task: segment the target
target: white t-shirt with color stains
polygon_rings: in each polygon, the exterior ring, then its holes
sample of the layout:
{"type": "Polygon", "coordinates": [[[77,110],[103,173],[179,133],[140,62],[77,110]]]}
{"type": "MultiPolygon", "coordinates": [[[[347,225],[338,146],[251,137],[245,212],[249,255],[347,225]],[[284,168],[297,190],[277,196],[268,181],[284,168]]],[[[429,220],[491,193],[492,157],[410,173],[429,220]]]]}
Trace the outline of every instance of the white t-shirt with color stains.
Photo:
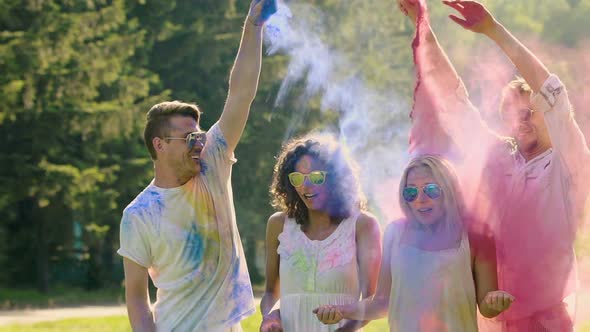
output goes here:
{"type": "Polygon", "coordinates": [[[216,123],[207,134],[207,142],[201,154],[202,169],[201,174],[179,187],[166,189],[157,187],[152,182],[124,209],[120,230],[120,245],[119,254],[147,268],[150,276],[157,289],[157,300],[154,306],[154,320],[159,331],[224,331],[255,311],[252,289],[236,222],[231,183],[231,168],[236,161],[227,149],[227,144],[219,127],[216,123]]]}

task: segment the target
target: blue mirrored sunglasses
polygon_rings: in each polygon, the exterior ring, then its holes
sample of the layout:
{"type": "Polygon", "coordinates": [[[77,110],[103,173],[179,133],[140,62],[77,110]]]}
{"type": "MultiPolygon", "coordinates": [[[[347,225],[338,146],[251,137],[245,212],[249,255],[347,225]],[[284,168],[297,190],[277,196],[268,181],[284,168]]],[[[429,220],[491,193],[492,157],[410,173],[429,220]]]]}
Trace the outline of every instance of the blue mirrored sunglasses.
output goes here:
{"type": "MultiPolygon", "coordinates": [[[[431,183],[432,184],[427,184],[421,188],[424,193],[431,199],[436,199],[440,197],[442,193],[442,189],[437,184],[431,183]]],[[[419,192],[420,188],[413,186],[408,186],[403,189],[403,197],[406,202],[411,202],[417,199],[419,192]]]]}

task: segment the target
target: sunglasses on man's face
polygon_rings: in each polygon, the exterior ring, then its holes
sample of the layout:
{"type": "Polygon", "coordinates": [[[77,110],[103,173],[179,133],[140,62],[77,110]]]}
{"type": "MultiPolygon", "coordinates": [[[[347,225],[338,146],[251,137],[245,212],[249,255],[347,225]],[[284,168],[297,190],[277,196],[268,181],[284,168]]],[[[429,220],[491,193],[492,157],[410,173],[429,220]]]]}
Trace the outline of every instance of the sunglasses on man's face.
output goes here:
{"type": "Polygon", "coordinates": [[[164,139],[169,140],[185,140],[188,150],[192,150],[196,143],[198,143],[202,146],[204,146],[206,142],[206,132],[202,131],[198,131],[196,132],[192,132],[188,134],[185,138],[173,137],[164,137],[164,139]]]}
{"type": "Polygon", "coordinates": [[[516,111],[507,111],[504,116],[506,120],[510,121],[511,123],[515,122],[519,123],[522,122],[526,122],[530,121],[531,118],[534,111],[533,109],[527,109],[529,108],[525,109],[520,109],[516,111]]]}
{"type": "Polygon", "coordinates": [[[442,189],[437,184],[431,183],[433,184],[427,184],[421,188],[414,186],[408,186],[403,189],[403,197],[407,203],[415,201],[418,197],[420,188],[430,199],[436,199],[440,197],[442,193],[442,189]]]}
{"type": "Polygon", "coordinates": [[[311,173],[305,174],[298,172],[293,172],[288,175],[289,181],[294,187],[298,187],[303,185],[307,177],[312,185],[321,185],[325,183],[326,176],[327,172],[325,171],[312,171],[311,173]]]}

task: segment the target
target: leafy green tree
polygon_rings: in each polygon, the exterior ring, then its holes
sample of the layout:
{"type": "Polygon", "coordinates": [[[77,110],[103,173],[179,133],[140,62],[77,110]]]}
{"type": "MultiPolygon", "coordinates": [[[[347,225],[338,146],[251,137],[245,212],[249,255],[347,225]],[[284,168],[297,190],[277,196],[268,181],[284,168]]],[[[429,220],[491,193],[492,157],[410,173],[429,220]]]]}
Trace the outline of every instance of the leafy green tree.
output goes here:
{"type": "MultiPolygon", "coordinates": [[[[227,95],[228,77],[238,47],[240,32],[250,1],[226,0],[177,1],[161,0],[0,0],[0,135],[5,143],[0,148],[0,237],[0,284],[14,286],[36,285],[46,291],[55,280],[93,288],[122,278],[117,250],[119,221],[123,209],[152,179],[152,164],[141,138],[145,114],[151,105],[163,100],[177,99],[198,104],[204,112],[202,126],[208,129],[220,115],[227,95]],[[74,225],[80,225],[81,234],[75,234],[74,225]]],[[[347,66],[337,67],[331,85],[351,77],[359,78],[366,88],[385,97],[378,101],[398,104],[394,112],[384,112],[382,107],[368,108],[364,117],[380,124],[374,136],[362,138],[365,144],[389,144],[377,133],[408,122],[414,76],[410,44],[414,30],[392,1],[372,0],[287,0],[289,7],[314,6],[305,16],[312,33],[317,34],[329,49],[346,59],[347,66]]],[[[286,55],[265,56],[258,94],[236,155],[239,161],[234,169],[233,182],[237,217],[253,280],[259,281],[263,274],[255,269],[256,243],[264,240],[266,221],[271,212],[268,192],[275,158],[284,140],[314,128],[335,127],[343,110],[321,108],[321,94],[304,100],[305,80],[294,83],[280,106],[274,104],[290,60],[286,55]]],[[[580,50],[588,46],[590,3],[584,0],[486,0],[486,5],[508,28],[531,45],[566,82],[579,111],[588,101],[583,91],[589,64],[580,50]]],[[[429,1],[431,20],[441,42],[477,100],[488,86],[473,78],[471,69],[475,56],[482,65],[489,65],[488,54],[492,47],[476,35],[460,30],[446,18],[452,11],[438,1],[429,1]]],[[[590,115],[580,111],[577,115],[582,127],[590,129],[590,115]]]]}
{"type": "Polygon", "coordinates": [[[104,224],[106,220],[111,220],[117,208],[115,201],[119,194],[115,189],[108,189],[115,181],[119,167],[114,156],[106,154],[104,149],[110,142],[137,143],[129,138],[132,133],[137,131],[133,124],[148,98],[151,84],[157,83],[157,77],[143,68],[135,66],[132,60],[136,49],[141,48],[145,34],[136,21],[127,19],[124,1],[97,1],[10,1],[2,3],[4,15],[0,16],[0,67],[4,74],[0,79],[0,96],[6,101],[0,105],[0,131],[6,143],[2,148],[2,190],[0,194],[3,212],[13,205],[18,208],[0,225],[11,233],[4,256],[11,258],[3,277],[18,283],[35,282],[40,290],[47,291],[51,283],[50,262],[58,257],[64,243],[71,242],[73,217],[78,216],[84,224],[104,224]],[[24,257],[24,261],[15,260],[14,257],[24,257]]]}

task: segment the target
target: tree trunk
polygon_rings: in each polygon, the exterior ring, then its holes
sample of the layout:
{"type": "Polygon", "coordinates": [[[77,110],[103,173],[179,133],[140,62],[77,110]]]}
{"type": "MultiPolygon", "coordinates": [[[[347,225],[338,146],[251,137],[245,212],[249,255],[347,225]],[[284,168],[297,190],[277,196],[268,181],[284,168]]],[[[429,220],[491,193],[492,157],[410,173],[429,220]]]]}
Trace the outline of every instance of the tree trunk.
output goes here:
{"type": "Polygon", "coordinates": [[[46,223],[42,213],[37,213],[35,217],[35,232],[36,254],[37,280],[37,287],[40,292],[45,293],[49,292],[49,257],[48,253],[49,249],[46,228],[46,223]]]}
{"type": "Polygon", "coordinates": [[[259,272],[255,264],[256,258],[256,239],[249,236],[245,236],[246,241],[245,242],[245,253],[249,272],[252,283],[256,284],[261,282],[264,280],[263,276],[259,272]]]}

